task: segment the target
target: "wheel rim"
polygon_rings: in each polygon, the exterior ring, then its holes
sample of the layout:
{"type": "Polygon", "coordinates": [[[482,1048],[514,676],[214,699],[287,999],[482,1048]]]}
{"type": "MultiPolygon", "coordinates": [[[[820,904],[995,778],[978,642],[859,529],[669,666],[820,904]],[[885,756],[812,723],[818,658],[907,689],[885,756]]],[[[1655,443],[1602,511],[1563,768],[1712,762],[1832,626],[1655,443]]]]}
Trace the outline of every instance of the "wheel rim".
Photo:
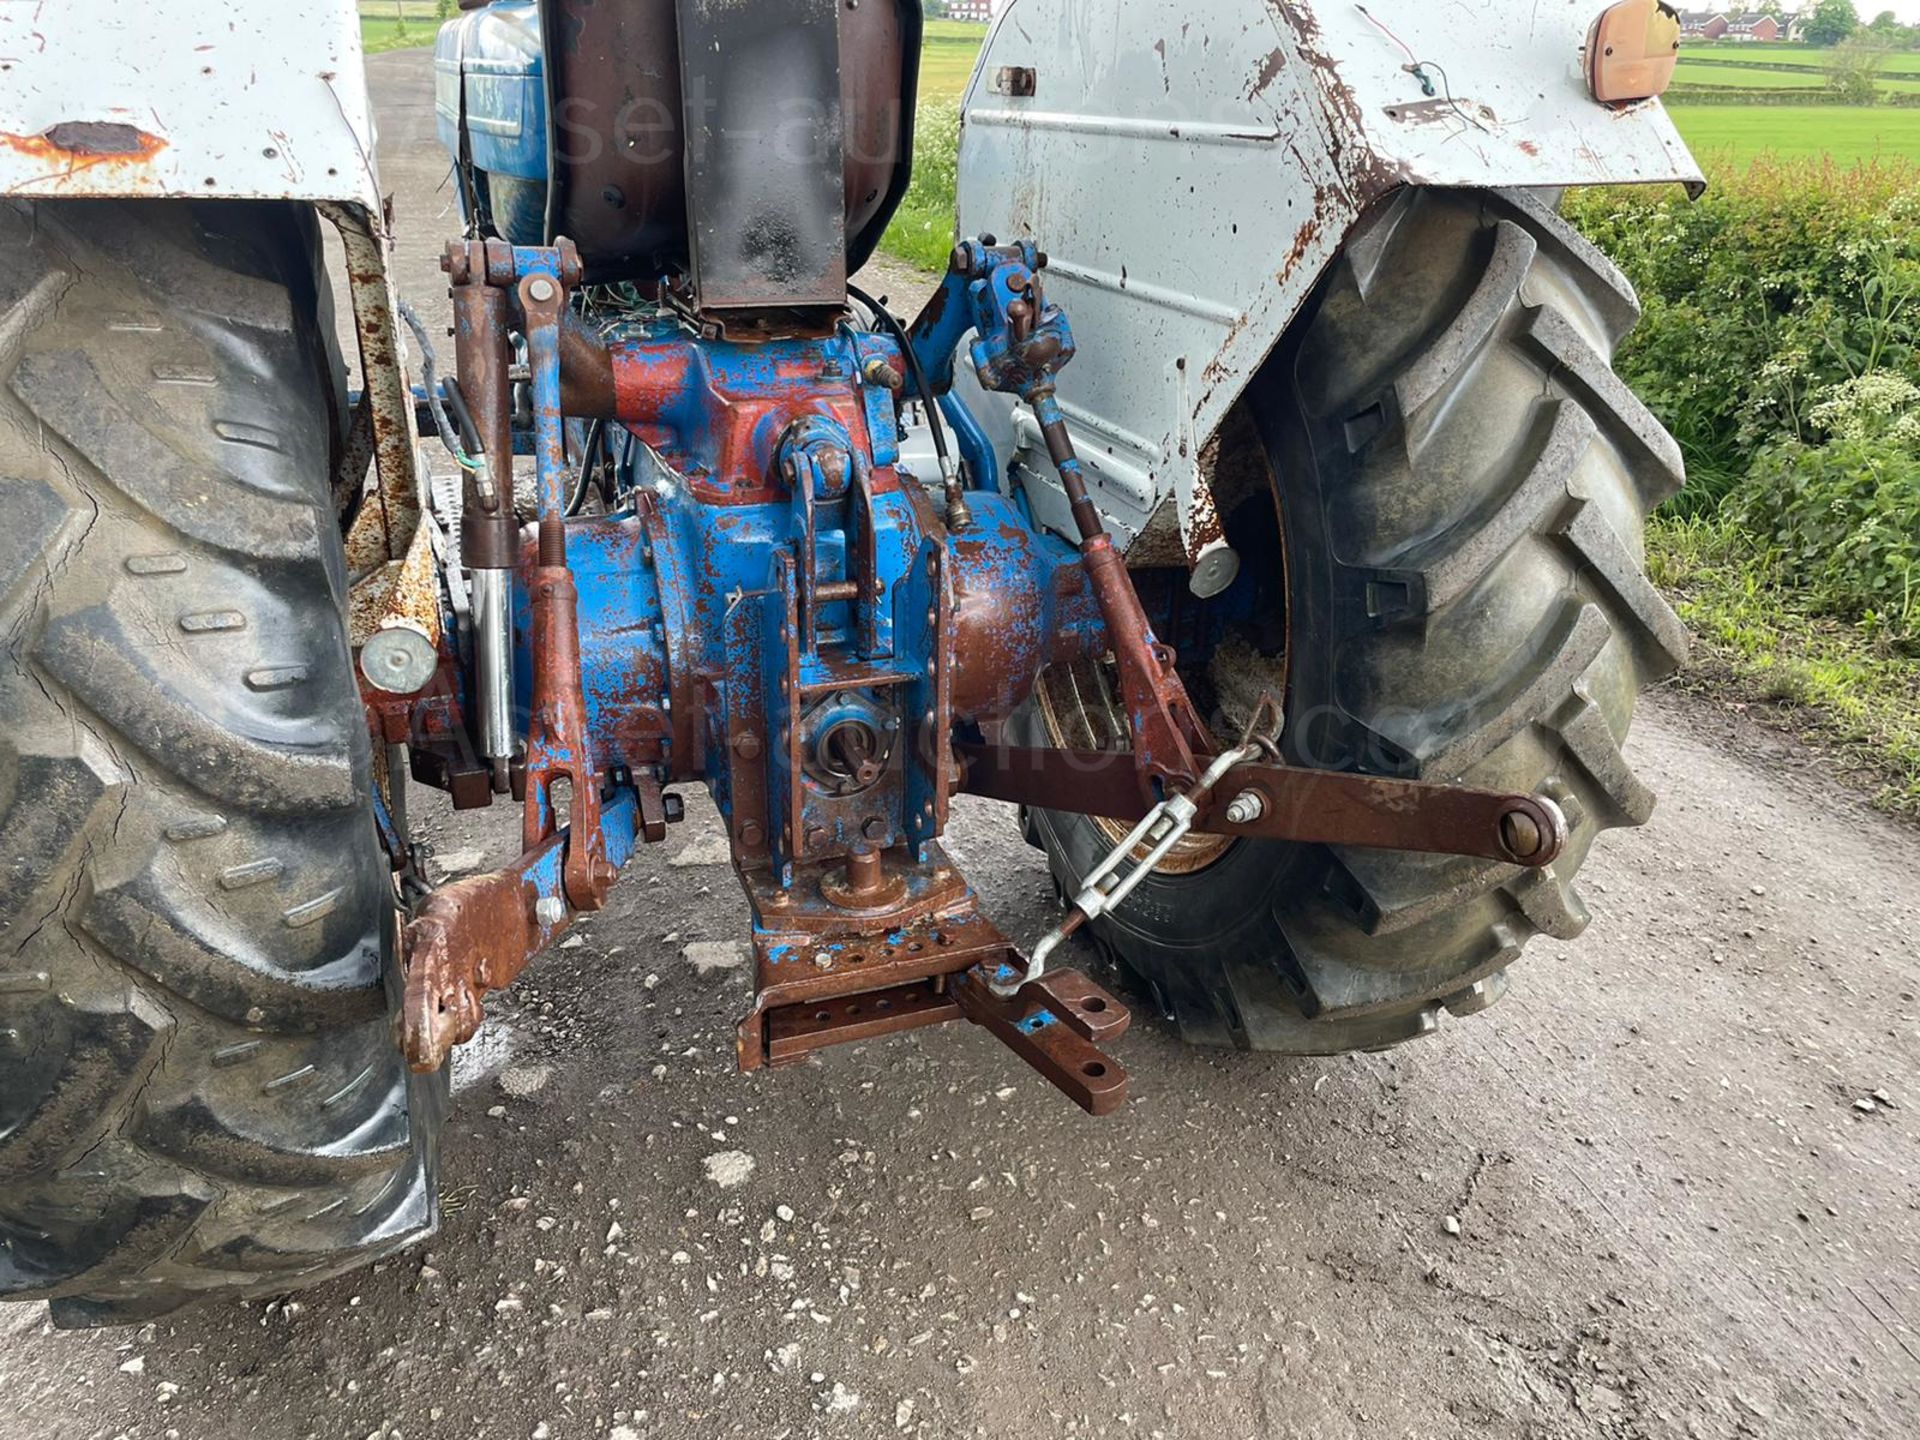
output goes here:
{"type": "MultiPolygon", "coordinates": [[[[1130,735],[1118,697],[1117,676],[1111,661],[1097,659],[1050,667],[1041,673],[1035,688],[1036,709],[1049,743],[1058,747],[1112,751],[1131,750],[1130,735]]],[[[1271,460],[1247,411],[1239,406],[1223,426],[1214,463],[1217,484],[1249,494],[1266,494],[1272,503],[1282,595],[1290,597],[1284,516],[1271,460]]],[[[1230,837],[1189,834],[1156,869],[1155,874],[1174,876],[1195,875],[1215,865],[1241,842],[1230,837]]],[[[1266,670],[1265,686],[1285,708],[1292,652],[1291,601],[1278,659],[1270,661],[1250,650],[1243,659],[1266,670]]],[[[1124,842],[1133,826],[1104,817],[1088,817],[1112,848],[1124,842]]],[[[1220,744],[1216,724],[1209,732],[1214,746],[1220,744]]],[[[1136,847],[1135,856],[1143,855],[1146,847],[1136,847]]]]}
{"type": "MultiPolygon", "coordinates": [[[[1036,691],[1039,715],[1050,743],[1056,747],[1110,751],[1130,751],[1130,735],[1117,699],[1112,665],[1102,660],[1052,666],[1042,673],[1036,691]]],[[[1183,838],[1154,871],[1163,875],[1190,875],[1210,867],[1238,842],[1229,837],[1191,834],[1183,838]]],[[[1107,817],[1088,817],[1111,847],[1124,843],[1133,826],[1107,817]]],[[[1136,857],[1145,854],[1144,846],[1135,848],[1136,857]]]]}

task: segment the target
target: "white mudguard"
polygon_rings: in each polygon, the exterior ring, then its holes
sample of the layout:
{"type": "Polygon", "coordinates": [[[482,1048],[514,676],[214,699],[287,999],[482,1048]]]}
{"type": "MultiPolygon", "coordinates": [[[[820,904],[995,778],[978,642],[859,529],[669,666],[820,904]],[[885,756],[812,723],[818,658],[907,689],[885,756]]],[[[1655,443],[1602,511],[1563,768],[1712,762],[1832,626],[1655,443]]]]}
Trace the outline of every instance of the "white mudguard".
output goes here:
{"type": "MultiPolygon", "coordinates": [[[[1582,71],[1582,44],[1606,0],[1490,0],[1470,7],[1413,0],[1081,0],[1010,0],[993,28],[964,100],[959,193],[960,233],[1033,238],[1050,257],[1049,294],[1067,308],[1080,350],[1061,387],[1104,514],[1137,563],[1185,560],[1202,595],[1221,589],[1235,569],[1211,502],[1209,442],[1369,207],[1399,186],[1531,187],[1658,182],[1705,183],[1658,100],[1615,109],[1592,100],[1582,71]]],[[[1044,521],[1069,534],[1073,529],[1030,416],[972,395],[992,416],[1000,445],[1037,458],[1018,472],[1044,521]]]]}
{"type": "Polygon", "coordinates": [[[38,199],[109,196],[280,199],[361,204],[378,213],[378,189],[372,165],[373,129],[363,65],[359,22],[354,0],[244,0],[216,4],[205,0],[0,0],[0,194],[38,199]]]}

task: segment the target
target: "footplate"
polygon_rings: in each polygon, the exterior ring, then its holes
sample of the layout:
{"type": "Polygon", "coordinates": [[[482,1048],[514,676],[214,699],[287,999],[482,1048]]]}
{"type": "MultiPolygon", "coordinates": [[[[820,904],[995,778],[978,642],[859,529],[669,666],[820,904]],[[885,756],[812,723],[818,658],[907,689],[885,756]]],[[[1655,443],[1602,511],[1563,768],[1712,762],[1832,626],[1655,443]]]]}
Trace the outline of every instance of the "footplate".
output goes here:
{"type": "Polygon", "coordinates": [[[782,918],[770,892],[748,881],[755,900],[756,999],[738,1030],[738,1061],[743,1071],[797,1064],[820,1050],[960,1020],[980,1024],[1091,1115],[1109,1115],[1126,1100],[1127,1072],[1099,1047],[1123,1035],[1132,1017],[1122,1003],[1079,972],[1059,970],[1003,1000],[988,988],[996,977],[1025,970],[1024,956],[978,909],[973,891],[946,865],[910,874],[909,912],[871,918],[855,917],[823,926],[821,911],[809,908],[778,926],[782,918]]]}

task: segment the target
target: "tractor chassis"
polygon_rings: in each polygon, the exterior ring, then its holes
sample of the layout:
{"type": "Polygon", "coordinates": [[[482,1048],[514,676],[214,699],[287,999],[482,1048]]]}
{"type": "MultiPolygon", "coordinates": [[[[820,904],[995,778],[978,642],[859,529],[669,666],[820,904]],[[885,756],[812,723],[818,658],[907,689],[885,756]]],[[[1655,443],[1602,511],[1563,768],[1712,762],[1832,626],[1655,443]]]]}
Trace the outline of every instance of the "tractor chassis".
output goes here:
{"type": "Polygon", "coordinates": [[[987,1029],[1088,1113],[1108,1114],[1125,1100],[1127,1073],[1100,1048],[1128,1027],[1126,1007],[1077,971],[1045,969],[1046,956],[1080,924],[1119,903],[1172,842],[1189,833],[1470,855],[1526,868],[1549,865],[1567,842],[1566,820],[1548,799],[1278,764],[1276,704],[1224,753],[1199,719],[1087,494],[1054,384],[1075,350],[1065,315],[1043,295],[1043,258],[1029,245],[961,244],[940,292],[905,334],[856,331],[839,314],[739,341],[670,294],[652,322],[596,331],[572,303],[583,273],[571,245],[519,249],[497,241],[449,247],[460,373],[443,395],[460,419],[461,559],[470,600],[464,653],[448,623],[415,691],[382,690],[363,652],[370,723],[383,741],[410,745],[414,779],[448,789],[461,809],[509,795],[523,804],[523,856],[505,870],[444,885],[416,904],[407,928],[401,1044],[415,1070],[433,1071],[483,1023],[485,994],[504,988],[579,916],[603,908],[616,875],[641,844],[660,842],[682,810],[668,784],[706,782],[721,809],[753,915],[755,998],[737,1033],[742,1070],[796,1063],[827,1047],[963,1019],[987,1029]],[[1031,958],[996,928],[937,841],[955,793],[1139,823],[1031,958]],[[943,498],[897,467],[907,376],[952,417],[953,360],[964,352],[984,387],[1016,396],[1034,411],[1075,517],[1077,546],[1034,528],[965,424],[943,498]],[[1106,656],[1115,669],[1133,744],[1103,752],[1009,746],[1003,727],[1047,665],[1106,656]],[[581,420],[625,428],[639,448],[640,477],[607,515],[568,517],[577,480],[564,426],[581,420]],[[533,537],[523,534],[512,503],[511,331],[525,337],[539,509],[533,537]]]}

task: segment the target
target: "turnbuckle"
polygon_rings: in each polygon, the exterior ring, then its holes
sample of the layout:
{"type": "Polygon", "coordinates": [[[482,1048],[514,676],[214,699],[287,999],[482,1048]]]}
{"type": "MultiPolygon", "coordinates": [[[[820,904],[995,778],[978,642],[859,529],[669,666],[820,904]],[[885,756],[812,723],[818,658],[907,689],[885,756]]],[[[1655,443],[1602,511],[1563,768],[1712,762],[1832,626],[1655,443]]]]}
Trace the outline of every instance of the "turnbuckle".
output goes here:
{"type": "Polygon", "coordinates": [[[1213,790],[1230,771],[1263,755],[1261,745],[1249,743],[1217,756],[1192,791],[1174,795],[1158,803],[1124,840],[1088,875],[1067,917],[1034,948],[1024,973],[1004,964],[996,971],[989,987],[995,995],[1008,999],[1045,974],[1050,956],[1084,925],[1123,903],[1144,879],[1155,870],[1190,832],[1213,790]],[[1135,856],[1142,846],[1148,847],[1143,855],[1135,856]]]}

